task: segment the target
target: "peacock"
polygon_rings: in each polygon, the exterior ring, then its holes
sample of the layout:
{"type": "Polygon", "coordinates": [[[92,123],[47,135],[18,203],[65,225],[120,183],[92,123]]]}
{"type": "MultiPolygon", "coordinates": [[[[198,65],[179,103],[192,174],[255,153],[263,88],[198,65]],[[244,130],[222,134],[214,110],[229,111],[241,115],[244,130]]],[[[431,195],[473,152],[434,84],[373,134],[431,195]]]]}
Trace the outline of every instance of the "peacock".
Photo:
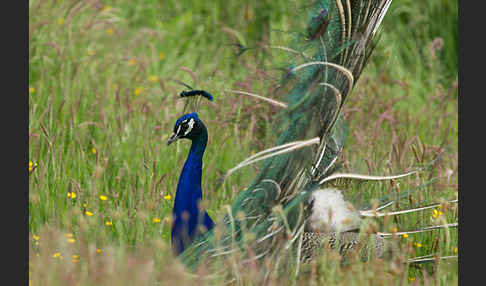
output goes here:
{"type": "MultiPolygon", "coordinates": [[[[332,248],[337,248],[344,257],[349,249],[361,247],[364,260],[374,257],[383,258],[392,252],[393,246],[384,239],[389,233],[376,233],[361,246],[360,228],[362,217],[383,215],[378,212],[391,204],[391,200],[375,208],[359,210],[343,198],[342,191],[328,185],[331,181],[342,178],[364,180],[384,180],[397,179],[417,173],[425,167],[417,168],[409,172],[391,176],[381,176],[341,173],[337,161],[343,147],[348,130],[340,114],[342,108],[372,53],[378,28],[392,0],[319,0],[307,6],[308,20],[307,28],[299,32],[299,39],[293,47],[267,46],[285,51],[291,55],[288,71],[281,79],[279,90],[285,93],[285,100],[276,95],[266,97],[239,91],[232,92],[250,95],[266,101],[280,108],[280,112],[273,118],[272,127],[278,136],[275,146],[252,155],[225,174],[225,178],[244,166],[256,163],[260,164],[259,172],[246,189],[241,191],[222,220],[215,223],[202,206],[202,160],[208,140],[207,128],[197,114],[198,98],[214,99],[208,92],[199,90],[185,91],[180,94],[187,101],[184,115],[178,118],[167,145],[179,139],[190,139],[192,145],[179,178],[173,211],[171,242],[174,252],[188,267],[195,268],[202,262],[240,252],[244,262],[270,258],[278,268],[279,263],[292,260],[298,264],[308,262],[327,244],[332,248]],[[187,106],[191,106],[193,112],[186,113],[187,106]]],[[[413,210],[404,210],[396,214],[424,209],[418,208],[413,210]]]]}
{"type": "Polygon", "coordinates": [[[182,253],[186,247],[190,244],[196,235],[200,232],[199,227],[204,227],[206,231],[214,228],[214,223],[205,210],[200,210],[199,204],[202,198],[201,180],[202,176],[202,159],[207,144],[208,136],[206,127],[198,117],[196,113],[189,113],[179,118],[175,125],[173,135],[168,139],[167,146],[176,140],[182,138],[190,139],[192,143],[188,158],[185,163],[179,179],[173,210],[173,216],[174,220],[171,231],[171,241],[173,250],[177,254],[182,253]]]}

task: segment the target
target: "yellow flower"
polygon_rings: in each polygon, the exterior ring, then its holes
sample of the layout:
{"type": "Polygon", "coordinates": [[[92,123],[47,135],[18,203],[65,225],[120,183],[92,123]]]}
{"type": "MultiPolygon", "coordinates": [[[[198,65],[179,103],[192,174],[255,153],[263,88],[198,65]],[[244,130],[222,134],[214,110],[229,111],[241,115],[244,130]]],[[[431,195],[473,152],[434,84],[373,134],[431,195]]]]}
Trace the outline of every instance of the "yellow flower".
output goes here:
{"type": "Polygon", "coordinates": [[[107,226],[112,226],[112,221],[106,221],[105,224],[107,226]]]}
{"type": "Polygon", "coordinates": [[[452,247],[452,250],[454,254],[457,254],[458,252],[458,248],[456,247],[452,247]]]}
{"type": "Polygon", "coordinates": [[[34,168],[38,166],[38,164],[36,163],[31,162],[33,161],[29,161],[29,172],[32,172],[34,168]]]}
{"type": "Polygon", "coordinates": [[[394,227],[392,230],[393,233],[396,233],[398,231],[397,227],[394,227]]]}
{"type": "Polygon", "coordinates": [[[83,203],[83,207],[86,208],[87,206],[87,204],[85,203],[83,203]]]}
{"type": "Polygon", "coordinates": [[[417,278],[415,277],[409,277],[409,279],[411,282],[415,280],[417,278]]]}
{"type": "Polygon", "coordinates": [[[153,222],[155,223],[159,223],[162,221],[158,218],[153,218],[153,222]]]}
{"type": "Polygon", "coordinates": [[[135,65],[136,64],[136,60],[134,59],[130,59],[129,61],[129,65],[135,65]]]}
{"type": "Polygon", "coordinates": [[[170,218],[168,217],[166,217],[165,220],[165,222],[169,223],[170,222],[170,218]]]}
{"type": "Polygon", "coordinates": [[[74,259],[78,259],[80,257],[77,255],[73,255],[72,258],[74,259]]]}
{"type": "Polygon", "coordinates": [[[64,19],[63,18],[59,18],[57,22],[59,24],[57,25],[62,25],[64,23],[64,19]]]}
{"type": "Polygon", "coordinates": [[[97,250],[97,253],[101,253],[102,252],[100,248],[97,248],[96,252],[97,250]]]}
{"type": "Polygon", "coordinates": [[[84,213],[88,216],[92,216],[94,214],[92,212],[88,211],[87,211],[84,213]]]}
{"type": "Polygon", "coordinates": [[[435,218],[439,217],[438,216],[438,211],[435,209],[434,208],[432,216],[435,218]]]}
{"type": "Polygon", "coordinates": [[[97,149],[93,147],[91,150],[91,151],[93,154],[97,154],[97,149]]]}
{"type": "Polygon", "coordinates": [[[41,238],[40,237],[34,234],[32,236],[35,241],[37,241],[41,238]]]}
{"type": "Polygon", "coordinates": [[[135,88],[134,92],[134,96],[138,96],[143,90],[142,88],[138,87],[136,88],[135,88]]]}
{"type": "Polygon", "coordinates": [[[71,244],[75,242],[75,239],[71,238],[67,239],[68,243],[72,243],[71,244]]]}
{"type": "Polygon", "coordinates": [[[67,198],[75,199],[77,197],[76,193],[72,192],[68,192],[67,196],[69,197],[67,198]]]}
{"type": "Polygon", "coordinates": [[[407,235],[406,233],[401,236],[404,238],[408,238],[408,233],[407,235]]]}
{"type": "Polygon", "coordinates": [[[105,201],[108,199],[107,196],[103,195],[100,195],[99,199],[100,197],[100,200],[105,201]]]}
{"type": "Polygon", "coordinates": [[[160,52],[159,55],[159,59],[161,60],[165,59],[166,56],[164,52],[160,52]]]}
{"type": "Polygon", "coordinates": [[[169,194],[165,196],[164,197],[165,200],[170,200],[171,199],[171,195],[169,194]]]}
{"type": "Polygon", "coordinates": [[[444,214],[443,213],[442,211],[437,211],[437,209],[434,209],[433,212],[432,216],[434,217],[432,218],[436,218],[444,214]]]}
{"type": "Polygon", "coordinates": [[[71,233],[66,233],[65,236],[67,238],[72,238],[73,236],[73,234],[71,233]]]}
{"type": "Polygon", "coordinates": [[[53,258],[60,258],[61,257],[61,253],[59,252],[57,252],[53,254],[53,258]]]}
{"type": "Polygon", "coordinates": [[[107,33],[110,37],[111,36],[115,33],[114,32],[113,28],[110,27],[106,29],[106,35],[107,33]]]}
{"type": "Polygon", "coordinates": [[[29,87],[29,93],[35,93],[35,88],[33,87],[29,87]]]}
{"type": "Polygon", "coordinates": [[[415,242],[414,245],[419,248],[423,246],[421,245],[423,244],[415,242]]]}
{"type": "Polygon", "coordinates": [[[148,78],[149,83],[150,82],[157,83],[159,80],[158,76],[154,75],[150,75],[148,78]]]}

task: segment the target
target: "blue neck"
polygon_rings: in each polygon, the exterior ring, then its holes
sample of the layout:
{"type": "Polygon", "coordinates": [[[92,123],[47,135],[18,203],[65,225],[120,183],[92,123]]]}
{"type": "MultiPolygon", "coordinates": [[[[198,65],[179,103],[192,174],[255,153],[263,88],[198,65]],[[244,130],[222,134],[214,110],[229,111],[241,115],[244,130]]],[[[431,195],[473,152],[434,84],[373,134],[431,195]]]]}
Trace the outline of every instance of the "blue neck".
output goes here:
{"type": "Polygon", "coordinates": [[[203,131],[201,135],[196,138],[192,139],[192,143],[190,151],[180,176],[177,189],[173,211],[174,221],[171,234],[172,246],[177,256],[183,252],[186,247],[192,242],[197,234],[201,232],[199,230],[203,225],[206,230],[210,230],[215,224],[204,210],[200,210],[198,206],[202,198],[201,178],[202,176],[202,161],[208,138],[206,130],[203,126],[203,131]]]}

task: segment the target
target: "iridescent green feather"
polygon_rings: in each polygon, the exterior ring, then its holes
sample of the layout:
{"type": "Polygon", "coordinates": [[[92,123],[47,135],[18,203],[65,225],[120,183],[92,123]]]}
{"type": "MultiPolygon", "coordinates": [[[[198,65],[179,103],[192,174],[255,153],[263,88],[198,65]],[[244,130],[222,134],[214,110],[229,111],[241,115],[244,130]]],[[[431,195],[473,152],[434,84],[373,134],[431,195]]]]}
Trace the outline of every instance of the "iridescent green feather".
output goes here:
{"type": "MultiPolygon", "coordinates": [[[[290,76],[284,76],[281,83],[282,89],[287,90],[286,98],[287,108],[277,115],[273,122],[279,135],[276,146],[300,140],[307,140],[318,137],[319,144],[269,158],[261,162],[259,174],[245,191],[241,192],[232,205],[229,213],[217,227],[195,241],[181,256],[185,264],[192,268],[197,267],[205,258],[222,257],[240,250],[253,249],[254,258],[272,257],[278,260],[287,255],[289,259],[295,255],[299,238],[302,234],[303,226],[308,215],[308,199],[313,190],[320,186],[316,183],[331,173],[333,165],[343,146],[347,132],[344,124],[339,116],[341,108],[364,67],[372,49],[373,38],[381,13],[386,11],[388,1],[376,0],[336,1],[316,1],[308,11],[308,26],[301,31],[301,36],[292,48],[300,55],[294,56],[291,65],[290,76]],[[301,67],[312,62],[317,63],[301,67]]],[[[243,251],[241,255],[245,256],[247,252],[243,251]]]]}

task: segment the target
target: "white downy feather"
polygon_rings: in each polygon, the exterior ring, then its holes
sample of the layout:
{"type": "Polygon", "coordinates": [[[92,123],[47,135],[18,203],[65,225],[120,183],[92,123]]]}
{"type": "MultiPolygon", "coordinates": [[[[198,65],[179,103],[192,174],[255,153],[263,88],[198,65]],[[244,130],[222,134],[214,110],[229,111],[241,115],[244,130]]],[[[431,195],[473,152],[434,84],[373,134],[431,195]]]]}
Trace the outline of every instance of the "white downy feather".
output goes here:
{"type": "Polygon", "coordinates": [[[345,201],[340,190],[328,188],[329,189],[322,189],[314,191],[310,199],[314,201],[312,213],[310,217],[308,226],[312,231],[324,233],[335,232],[340,232],[347,231],[359,228],[360,220],[359,213],[354,209],[350,203],[345,201]]]}

